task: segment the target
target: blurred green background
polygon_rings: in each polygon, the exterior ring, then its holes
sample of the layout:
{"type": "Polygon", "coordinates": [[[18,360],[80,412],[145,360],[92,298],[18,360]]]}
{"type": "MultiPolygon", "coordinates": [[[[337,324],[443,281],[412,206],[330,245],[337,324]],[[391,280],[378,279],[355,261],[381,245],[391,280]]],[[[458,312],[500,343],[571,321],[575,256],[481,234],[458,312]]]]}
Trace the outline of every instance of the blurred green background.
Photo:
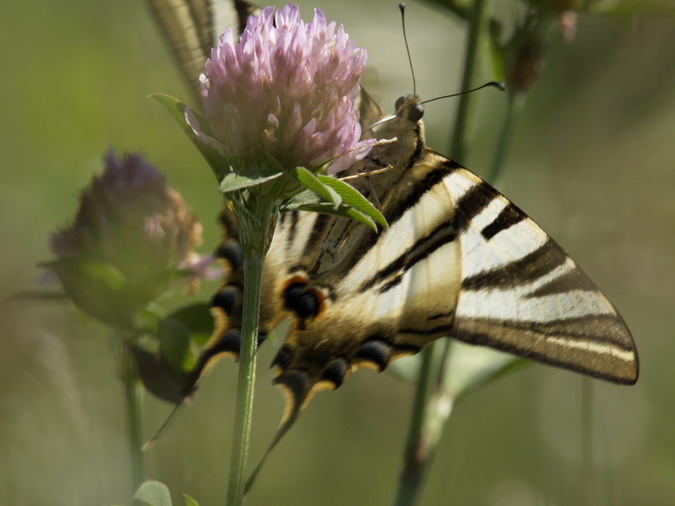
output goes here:
{"type": "MultiPolygon", "coordinates": [[[[475,505],[508,506],[585,504],[626,506],[675,504],[675,54],[675,23],[652,15],[625,25],[585,16],[580,18],[576,42],[567,45],[555,29],[550,38],[546,70],[530,95],[499,187],[570,252],[618,307],[633,332],[641,357],[641,381],[630,389],[592,380],[592,467],[582,467],[582,393],[586,379],[576,374],[540,365],[525,367],[466,398],[452,415],[422,498],[422,505],[475,505]]],[[[167,113],[145,95],[161,91],[187,99],[189,95],[143,1],[92,2],[39,0],[4,4],[0,16],[0,89],[3,106],[0,137],[1,298],[33,286],[39,274],[36,263],[50,258],[48,235],[74,216],[79,189],[102,169],[101,157],[108,148],[141,152],[166,173],[204,222],[207,252],[217,240],[215,217],[221,201],[209,169],[167,113]]],[[[66,304],[21,302],[0,304],[0,505],[89,505],[129,503],[130,486],[123,394],[106,328],[75,315],[66,304]]],[[[253,505],[386,505],[393,501],[414,388],[388,374],[356,373],[338,392],[320,394],[272,456],[247,501],[253,505]]],[[[193,404],[182,412],[147,458],[148,476],[168,483],[175,497],[186,491],[204,505],[222,504],[229,458],[236,365],[224,360],[207,380],[193,404]]],[[[359,45],[366,48],[380,84],[378,93],[386,110],[412,86],[395,1],[300,2],[307,18],[315,5],[343,24],[359,45]]],[[[408,31],[420,95],[429,98],[459,90],[465,25],[428,4],[409,2],[408,31]]],[[[252,461],[264,452],[282,412],[282,395],[271,386],[268,364],[278,344],[271,343],[261,349],[252,461]]],[[[481,93],[468,166],[485,175],[503,107],[503,98],[490,91],[481,93]]],[[[428,144],[446,155],[455,100],[430,103],[426,117],[428,144]]],[[[150,437],[172,407],[148,397],[145,434],[150,437]]],[[[206,300],[214,286],[206,286],[200,297],[206,300]]]]}

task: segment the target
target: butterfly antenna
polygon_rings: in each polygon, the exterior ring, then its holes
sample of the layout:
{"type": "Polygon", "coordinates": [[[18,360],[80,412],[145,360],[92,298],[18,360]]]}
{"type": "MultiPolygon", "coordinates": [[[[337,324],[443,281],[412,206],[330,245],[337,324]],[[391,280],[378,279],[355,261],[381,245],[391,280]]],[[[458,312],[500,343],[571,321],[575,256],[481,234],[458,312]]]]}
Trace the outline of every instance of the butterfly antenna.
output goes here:
{"type": "Polygon", "coordinates": [[[414,70],[411,56],[408,42],[407,38],[405,22],[405,13],[406,3],[399,3],[399,7],[401,14],[402,29],[403,33],[404,41],[411,72],[413,83],[413,94],[416,94],[416,82],[414,70]]]}
{"type": "Polygon", "coordinates": [[[169,425],[173,421],[178,410],[183,404],[182,401],[176,404],[168,417],[160,427],[152,438],[145,443],[142,448],[143,452],[153,449],[157,441],[161,435],[169,425]]]}
{"type": "Polygon", "coordinates": [[[467,90],[457,93],[442,96],[423,101],[419,104],[425,104],[434,101],[446,98],[454,97],[474,92],[487,87],[493,87],[497,88],[502,91],[506,91],[506,86],[503,82],[499,81],[491,81],[473,89],[467,90]]]}

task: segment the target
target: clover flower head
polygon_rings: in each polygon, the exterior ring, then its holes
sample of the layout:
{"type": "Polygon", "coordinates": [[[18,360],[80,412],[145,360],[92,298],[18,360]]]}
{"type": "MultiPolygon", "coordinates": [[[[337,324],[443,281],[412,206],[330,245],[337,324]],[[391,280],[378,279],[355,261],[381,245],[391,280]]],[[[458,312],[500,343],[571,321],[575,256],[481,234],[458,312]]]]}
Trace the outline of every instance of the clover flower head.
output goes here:
{"type": "MultiPolygon", "coordinates": [[[[356,101],[360,90],[360,80],[366,61],[366,51],[356,47],[342,26],[327,22],[322,11],[315,9],[312,22],[303,22],[297,5],[288,5],[280,9],[268,6],[257,16],[250,17],[246,28],[236,45],[231,28],[221,36],[219,45],[213,49],[201,81],[205,117],[222,154],[226,156],[263,154],[279,162],[285,168],[316,167],[332,160],[329,172],[334,173],[347,168],[355,161],[364,157],[374,141],[360,141],[361,131],[356,101]]],[[[204,135],[196,128],[197,135],[204,135]]]]}
{"type": "MultiPolygon", "coordinates": [[[[105,158],[105,171],[94,179],[81,195],[79,208],[73,223],[52,235],[51,248],[60,259],[66,258],[87,259],[106,264],[117,270],[130,284],[148,294],[155,294],[165,284],[167,272],[188,267],[196,261],[195,246],[201,243],[202,226],[186,205],[179,193],[169,187],[164,175],[138,155],[128,154],[120,159],[111,150],[105,158]]],[[[83,284],[89,280],[79,279],[83,284]]]]}

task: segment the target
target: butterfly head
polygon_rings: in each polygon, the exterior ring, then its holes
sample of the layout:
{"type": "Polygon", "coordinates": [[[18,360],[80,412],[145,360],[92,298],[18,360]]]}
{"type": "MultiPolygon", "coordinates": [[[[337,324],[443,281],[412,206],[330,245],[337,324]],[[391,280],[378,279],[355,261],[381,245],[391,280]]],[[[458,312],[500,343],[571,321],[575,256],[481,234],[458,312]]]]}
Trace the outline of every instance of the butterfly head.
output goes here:
{"type": "Polygon", "coordinates": [[[413,94],[409,94],[404,96],[399,97],[395,103],[395,111],[394,117],[398,117],[411,123],[416,123],[420,121],[424,114],[424,108],[418,96],[413,94]]]}

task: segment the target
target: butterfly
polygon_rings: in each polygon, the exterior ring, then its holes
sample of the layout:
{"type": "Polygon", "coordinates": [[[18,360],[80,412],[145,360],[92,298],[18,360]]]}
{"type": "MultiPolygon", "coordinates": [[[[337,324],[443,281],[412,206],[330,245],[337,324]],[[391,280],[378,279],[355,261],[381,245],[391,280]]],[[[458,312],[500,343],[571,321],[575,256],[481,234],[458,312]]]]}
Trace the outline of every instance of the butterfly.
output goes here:
{"type": "MultiPolygon", "coordinates": [[[[610,302],[560,246],[514,204],[474,173],[426,146],[420,99],[413,95],[401,97],[389,117],[363,89],[360,105],[362,131],[372,138],[397,140],[378,145],[349,174],[366,175],[349,181],[380,209],[390,227],[377,231],[343,218],[294,210],[281,214],[265,263],[260,318],[260,341],[281,322],[290,321],[289,333],[274,359],[275,379],[286,395],[286,409],[272,447],[289,429],[317,391],[337,388],[357,369],[365,367],[382,372],[393,360],[415,354],[435,340],[449,337],[472,344],[487,346],[620,384],[634,384],[638,376],[638,353],[626,324],[610,302]]],[[[226,208],[221,217],[225,235],[217,254],[229,266],[229,275],[211,301],[216,328],[186,384],[183,395],[190,396],[207,370],[220,356],[238,356],[241,318],[242,254],[238,244],[236,220],[226,208]]],[[[167,32],[186,75],[200,73],[213,41],[203,42],[220,31],[203,20],[216,20],[213,2],[184,0],[176,10],[193,16],[184,23],[166,21],[169,2],[152,1],[167,32]],[[200,55],[202,65],[195,65],[195,58],[183,60],[181,55],[200,55]],[[189,37],[176,27],[190,25],[189,37]]],[[[243,17],[256,12],[252,6],[237,0],[227,5],[243,17]]]]}

